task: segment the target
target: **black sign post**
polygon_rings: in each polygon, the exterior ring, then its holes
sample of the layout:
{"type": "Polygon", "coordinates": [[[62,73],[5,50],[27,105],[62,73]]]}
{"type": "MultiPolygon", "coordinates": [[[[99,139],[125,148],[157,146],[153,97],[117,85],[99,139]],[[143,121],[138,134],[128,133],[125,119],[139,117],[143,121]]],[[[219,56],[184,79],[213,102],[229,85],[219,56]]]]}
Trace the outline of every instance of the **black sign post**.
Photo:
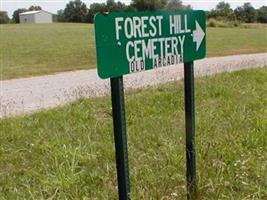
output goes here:
{"type": "Polygon", "coordinates": [[[117,175],[119,195],[119,200],[126,200],[130,199],[130,187],[128,167],[128,157],[127,140],[126,127],[125,108],[124,95],[123,80],[123,76],[115,78],[111,78],[111,85],[112,107],[113,119],[114,135],[115,145],[116,157],[116,161],[117,175]]]}
{"type": "Polygon", "coordinates": [[[187,188],[187,198],[188,200],[192,200],[196,199],[197,194],[196,173],[196,168],[195,147],[195,115],[194,94],[194,62],[184,63],[184,93],[185,109],[185,113],[186,135],[186,166],[187,188]]]}
{"type": "MultiPolygon", "coordinates": [[[[114,135],[116,155],[116,164],[118,181],[119,199],[122,200],[126,200],[130,199],[130,186],[128,164],[128,157],[127,140],[126,127],[125,108],[124,95],[123,80],[123,76],[115,78],[111,78],[111,85],[112,107],[113,119],[114,135]]],[[[192,200],[196,199],[197,194],[196,171],[195,144],[195,116],[194,93],[194,66],[193,62],[189,62],[184,64],[184,89],[185,111],[186,135],[186,166],[187,188],[187,199],[192,200]]]]}
{"type": "Polygon", "coordinates": [[[193,61],[204,58],[206,54],[206,17],[204,11],[196,10],[198,11],[191,10],[183,11],[175,10],[173,11],[129,12],[108,12],[98,13],[95,17],[95,34],[97,61],[97,71],[100,78],[104,79],[111,78],[111,84],[112,104],[113,116],[114,134],[116,154],[116,160],[118,181],[119,199],[124,200],[130,199],[130,188],[128,168],[128,158],[126,132],[126,126],[123,83],[123,75],[149,70],[165,67],[178,64],[184,62],[185,106],[186,138],[186,166],[187,188],[187,196],[188,200],[192,200],[196,199],[197,193],[196,173],[195,138],[194,82],[194,76],[193,61]]]}

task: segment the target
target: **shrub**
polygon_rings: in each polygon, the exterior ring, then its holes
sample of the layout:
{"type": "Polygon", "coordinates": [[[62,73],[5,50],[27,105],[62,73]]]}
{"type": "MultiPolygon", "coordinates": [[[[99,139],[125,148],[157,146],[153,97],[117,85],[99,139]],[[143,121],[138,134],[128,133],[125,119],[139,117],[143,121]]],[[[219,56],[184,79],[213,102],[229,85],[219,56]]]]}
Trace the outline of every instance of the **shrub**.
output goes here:
{"type": "Polygon", "coordinates": [[[215,27],[228,28],[237,27],[241,24],[237,21],[231,21],[217,20],[213,18],[212,18],[208,20],[207,25],[209,27],[215,27]]]}
{"type": "Polygon", "coordinates": [[[230,23],[227,22],[214,19],[209,19],[207,25],[209,27],[220,27],[224,28],[227,27],[231,27],[230,23]]]}
{"type": "Polygon", "coordinates": [[[214,19],[209,19],[207,25],[209,27],[216,27],[216,23],[218,22],[214,19]]]}

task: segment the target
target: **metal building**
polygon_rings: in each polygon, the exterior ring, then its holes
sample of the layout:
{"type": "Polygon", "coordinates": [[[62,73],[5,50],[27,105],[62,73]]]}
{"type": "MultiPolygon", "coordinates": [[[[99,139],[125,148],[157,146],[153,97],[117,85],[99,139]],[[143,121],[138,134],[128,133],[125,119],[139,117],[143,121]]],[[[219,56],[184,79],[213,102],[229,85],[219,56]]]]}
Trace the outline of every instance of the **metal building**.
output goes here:
{"type": "Polygon", "coordinates": [[[52,23],[52,13],[50,13],[46,11],[42,10],[37,10],[39,11],[30,11],[22,13],[19,14],[20,22],[21,24],[30,23],[52,23]]]}

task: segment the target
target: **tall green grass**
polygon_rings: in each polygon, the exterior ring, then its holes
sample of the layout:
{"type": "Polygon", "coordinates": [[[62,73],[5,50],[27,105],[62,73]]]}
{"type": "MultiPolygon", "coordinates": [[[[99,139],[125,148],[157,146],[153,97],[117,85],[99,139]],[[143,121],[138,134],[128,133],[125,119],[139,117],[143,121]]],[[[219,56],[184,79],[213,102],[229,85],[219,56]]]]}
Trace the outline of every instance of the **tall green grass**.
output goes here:
{"type": "MultiPolygon", "coordinates": [[[[67,106],[22,117],[1,120],[0,147],[0,199],[117,199],[117,194],[113,135],[110,97],[104,97],[87,100],[82,99],[67,106]]],[[[265,68],[222,74],[196,80],[196,139],[198,188],[200,199],[265,199],[267,195],[267,175],[266,171],[267,161],[267,72],[265,68]]],[[[185,147],[183,86],[182,82],[174,82],[160,86],[128,92],[126,94],[127,128],[128,132],[129,160],[132,195],[133,199],[186,199],[185,176],[185,147]]]]}

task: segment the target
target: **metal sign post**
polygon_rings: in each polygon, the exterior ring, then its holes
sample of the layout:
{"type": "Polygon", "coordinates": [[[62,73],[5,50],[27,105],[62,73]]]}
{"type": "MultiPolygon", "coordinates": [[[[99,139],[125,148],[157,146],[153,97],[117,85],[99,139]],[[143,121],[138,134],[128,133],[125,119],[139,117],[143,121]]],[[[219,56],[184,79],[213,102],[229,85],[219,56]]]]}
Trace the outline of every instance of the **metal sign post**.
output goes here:
{"type": "Polygon", "coordinates": [[[186,167],[187,189],[187,198],[190,200],[196,199],[197,193],[196,194],[197,189],[196,178],[196,168],[195,147],[195,118],[194,91],[194,66],[193,62],[189,62],[184,64],[184,93],[185,109],[185,113],[186,135],[186,167]]]}
{"type": "Polygon", "coordinates": [[[119,198],[121,200],[126,200],[130,199],[130,185],[129,181],[128,162],[127,138],[126,131],[125,105],[124,99],[123,76],[115,78],[111,78],[111,86],[112,106],[113,120],[114,134],[116,157],[117,178],[118,182],[119,198]]]}
{"type": "Polygon", "coordinates": [[[123,87],[123,75],[172,66],[180,63],[184,63],[185,100],[186,134],[186,161],[187,171],[186,175],[187,179],[188,199],[191,200],[196,199],[196,193],[197,189],[196,178],[195,141],[195,124],[194,101],[194,75],[193,64],[194,60],[205,58],[206,52],[206,19],[205,12],[200,10],[174,10],[172,11],[134,12],[116,12],[98,13],[95,17],[95,31],[96,43],[97,65],[97,71],[100,78],[105,79],[110,78],[111,82],[112,104],[116,154],[116,159],[118,180],[119,200],[130,199],[130,191],[128,169],[128,162],[124,100],[123,87]]]}

